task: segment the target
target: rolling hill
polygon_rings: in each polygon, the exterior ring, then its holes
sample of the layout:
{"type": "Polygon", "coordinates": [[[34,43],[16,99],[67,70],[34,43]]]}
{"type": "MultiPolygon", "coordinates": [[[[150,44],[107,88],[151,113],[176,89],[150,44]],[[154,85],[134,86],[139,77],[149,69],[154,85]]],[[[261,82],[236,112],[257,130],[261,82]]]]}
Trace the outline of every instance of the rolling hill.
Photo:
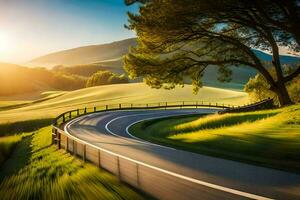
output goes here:
{"type": "MultiPolygon", "coordinates": [[[[32,66],[36,66],[51,67],[58,65],[64,65],[68,66],[77,65],[97,63],[105,66],[109,66],[122,67],[121,57],[127,53],[130,46],[135,46],[137,43],[136,38],[131,38],[106,44],[86,46],[71,49],[57,52],[42,56],[34,59],[25,64],[32,66]]],[[[289,64],[299,62],[300,58],[296,56],[282,55],[281,58],[282,63],[289,64]]],[[[259,50],[252,49],[260,59],[264,61],[272,61],[272,56],[259,50]]]]}
{"type": "Polygon", "coordinates": [[[249,101],[247,93],[210,87],[205,87],[201,88],[198,94],[194,95],[192,92],[192,88],[189,84],[182,88],[177,86],[174,90],[152,89],[143,83],[131,83],[129,84],[118,84],[86,88],[68,92],[61,93],[53,92],[51,98],[41,101],[37,100],[34,102],[21,107],[17,106],[8,110],[0,111],[0,124],[3,123],[28,120],[34,119],[54,117],[65,111],[78,108],[97,106],[112,105],[118,106],[119,103],[141,103],[139,104],[176,101],[207,101],[240,105],[247,103],[249,101]]]}
{"type": "Polygon", "coordinates": [[[95,45],[80,47],[63,51],[61,51],[46,55],[32,60],[26,64],[31,66],[35,66],[52,67],[56,65],[65,65],[69,66],[71,65],[88,64],[102,62],[109,62],[113,60],[118,59],[128,52],[128,46],[136,46],[136,39],[132,38],[133,39],[128,39],[107,44],[95,45]]]}
{"type": "MultiPolygon", "coordinates": [[[[99,70],[109,70],[119,74],[125,73],[123,67],[122,56],[128,52],[128,47],[136,45],[136,38],[132,38],[107,44],[99,45],[95,45],[76,48],[58,52],[43,56],[35,59],[26,64],[33,66],[41,66],[52,67],[56,65],[64,65],[65,71],[76,71],[73,69],[67,69],[67,67],[74,67],[78,69],[79,64],[83,70],[84,69],[83,65],[88,66],[87,69],[89,75],[99,70]]],[[[203,78],[204,85],[216,87],[235,89],[242,89],[244,84],[252,77],[257,73],[254,69],[245,67],[235,68],[231,69],[233,70],[232,82],[228,83],[220,83],[215,75],[217,71],[217,68],[213,67],[207,70],[203,78]]],[[[281,58],[282,63],[287,64],[295,63],[300,61],[300,57],[286,55],[282,55],[281,58]]],[[[261,60],[270,62],[272,59],[271,55],[258,50],[252,49],[261,60]]],[[[83,74],[74,73],[78,75],[82,75],[87,72],[82,72],[83,74]]]]}

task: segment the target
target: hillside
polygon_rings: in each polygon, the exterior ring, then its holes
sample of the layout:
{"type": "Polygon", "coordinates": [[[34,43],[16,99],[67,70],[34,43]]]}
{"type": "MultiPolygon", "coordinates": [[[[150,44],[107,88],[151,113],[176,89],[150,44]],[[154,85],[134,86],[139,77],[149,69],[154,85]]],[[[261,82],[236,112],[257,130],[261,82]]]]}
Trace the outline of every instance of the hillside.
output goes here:
{"type": "Polygon", "coordinates": [[[46,55],[32,60],[27,64],[31,66],[37,66],[52,67],[56,65],[70,65],[87,64],[114,59],[119,58],[128,52],[128,46],[136,46],[136,41],[133,37],[132,39],[128,39],[107,44],[95,45],[80,47],[63,51],[61,51],[46,55]]]}
{"type": "Polygon", "coordinates": [[[30,68],[12,64],[4,63],[0,63],[0,78],[1,82],[0,87],[0,96],[23,95],[28,93],[32,93],[44,91],[49,90],[72,90],[84,87],[85,85],[85,78],[80,76],[63,74],[58,72],[50,71],[44,68],[30,68]]]}
{"type": "Polygon", "coordinates": [[[101,86],[88,88],[67,92],[54,98],[40,102],[36,101],[35,103],[29,104],[23,107],[16,107],[16,108],[4,111],[0,111],[0,124],[7,122],[22,121],[30,119],[47,118],[56,116],[65,111],[78,108],[106,105],[107,104],[132,103],[144,103],[174,101],[208,101],[240,105],[248,102],[248,97],[247,93],[210,87],[202,87],[197,95],[192,95],[192,87],[187,84],[184,88],[178,87],[173,90],[153,89],[142,83],[132,83],[130,84],[120,84],[101,86]]]}
{"type": "MultiPolygon", "coordinates": [[[[26,64],[33,66],[41,66],[52,67],[58,65],[64,65],[64,71],[68,71],[75,74],[84,76],[87,73],[89,74],[94,73],[99,70],[109,70],[116,73],[120,74],[124,73],[122,58],[123,55],[127,53],[130,46],[136,46],[136,40],[137,39],[133,38],[125,40],[119,41],[108,44],[87,46],[58,52],[43,56],[35,59],[26,64]],[[82,69],[80,73],[74,69],[67,69],[67,67],[79,69],[79,65],[83,69],[83,65],[87,67],[87,72],[82,69]]],[[[252,77],[257,73],[254,69],[242,67],[243,68],[232,68],[233,72],[232,79],[231,83],[220,83],[215,75],[217,71],[217,67],[210,67],[206,72],[203,78],[204,84],[208,86],[218,87],[234,89],[242,89],[244,84],[252,77]]],[[[300,57],[286,55],[282,55],[281,58],[282,63],[287,64],[295,63],[300,61],[300,57]]],[[[270,62],[272,59],[271,55],[258,50],[252,49],[255,53],[261,60],[265,61],[270,62]]]]}

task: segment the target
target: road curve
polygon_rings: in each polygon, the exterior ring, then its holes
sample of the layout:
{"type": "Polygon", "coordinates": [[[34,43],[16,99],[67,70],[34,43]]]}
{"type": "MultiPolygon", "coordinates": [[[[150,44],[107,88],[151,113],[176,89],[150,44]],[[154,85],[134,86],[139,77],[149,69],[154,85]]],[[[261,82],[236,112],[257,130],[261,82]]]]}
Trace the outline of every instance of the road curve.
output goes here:
{"type": "MultiPolygon", "coordinates": [[[[110,151],[167,171],[186,178],[203,183],[206,194],[203,193],[203,197],[211,199],[220,199],[220,197],[238,199],[300,199],[300,175],[237,162],[193,153],[146,142],[134,137],[128,133],[128,127],[138,121],[155,118],[179,115],[199,113],[212,113],[218,111],[215,109],[202,109],[154,110],[140,111],[119,111],[96,113],[77,118],[67,123],[64,128],[67,132],[76,137],[89,143],[110,151]],[[232,197],[233,193],[236,196],[232,197]]],[[[198,199],[204,199],[200,195],[198,199]]]]}

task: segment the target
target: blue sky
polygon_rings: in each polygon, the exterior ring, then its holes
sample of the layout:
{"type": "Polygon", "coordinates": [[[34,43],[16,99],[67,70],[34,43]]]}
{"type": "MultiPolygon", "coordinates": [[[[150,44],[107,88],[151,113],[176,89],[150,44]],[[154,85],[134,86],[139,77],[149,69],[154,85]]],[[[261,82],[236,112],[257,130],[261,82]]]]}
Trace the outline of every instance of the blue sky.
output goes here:
{"type": "Polygon", "coordinates": [[[111,42],[127,38],[134,37],[134,33],[124,28],[124,24],[128,22],[126,12],[131,11],[133,12],[137,10],[136,6],[125,7],[123,0],[0,0],[0,61],[6,62],[21,63],[25,62],[35,57],[60,50],[81,46],[111,42]]]}

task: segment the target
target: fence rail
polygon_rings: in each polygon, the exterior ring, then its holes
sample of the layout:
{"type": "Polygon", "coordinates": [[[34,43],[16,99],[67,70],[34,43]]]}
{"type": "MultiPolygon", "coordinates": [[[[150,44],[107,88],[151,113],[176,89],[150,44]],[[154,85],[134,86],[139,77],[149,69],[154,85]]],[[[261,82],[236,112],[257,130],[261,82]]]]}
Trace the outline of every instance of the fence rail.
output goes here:
{"type": "Polygon", "coordinates": [[[76,117],[87,114],[91,113],[108,111],[121,110],[128,110],[149,109],[158,109],[179,108],[196,108],[207,107],[227,109],[230,108],[235,108],[239,107],[235,105],[213,102],[199,101],[179,101],[177,102],[161,102],[157,103],[135,104],[131,104],[127,103],[119,104],[104,105],[102,106],[77,109],[65,112],[58,116],[54,121],[54,126],[58,126],[76,117]]]}
{"type": "Polygon", "coordinates": [[[221,111],[219,111],[219,114],[229,113],[244,112],[254,111],[266,109],[270,109],[275,107],[273,99],[270,99],[270,98],[261,101],[246,105],[242,106],[234,107],[227,108],[221,111]]]}
{"type": "Polygon", "coordinates": [[[88,161],[116,175],[120,180],[129,184],[159,199],[225,199],[236,199],[241,197],[245,198],[256,198],[256,196],[254,195],[222,187],[209,183],[204,182],[149,165],[131,158],[120,155],[98,146],[93,145],[71,135],[63,130],[63,125],[68,121],[77,117],[90,113],[117,110],[144,109],[156,109],[179,108],[188,108],[215,107],[225,109],[237,107],[232,105],[204,102],[160,102],[162,103],[142,104],[118,104],[99,107],[86,108],[73,110],[66,112],[58,116],[54,121],[52,135],[53,143],[57,144],[59,149],[63,149],[79,157],[84,161],[88,161]]]}

